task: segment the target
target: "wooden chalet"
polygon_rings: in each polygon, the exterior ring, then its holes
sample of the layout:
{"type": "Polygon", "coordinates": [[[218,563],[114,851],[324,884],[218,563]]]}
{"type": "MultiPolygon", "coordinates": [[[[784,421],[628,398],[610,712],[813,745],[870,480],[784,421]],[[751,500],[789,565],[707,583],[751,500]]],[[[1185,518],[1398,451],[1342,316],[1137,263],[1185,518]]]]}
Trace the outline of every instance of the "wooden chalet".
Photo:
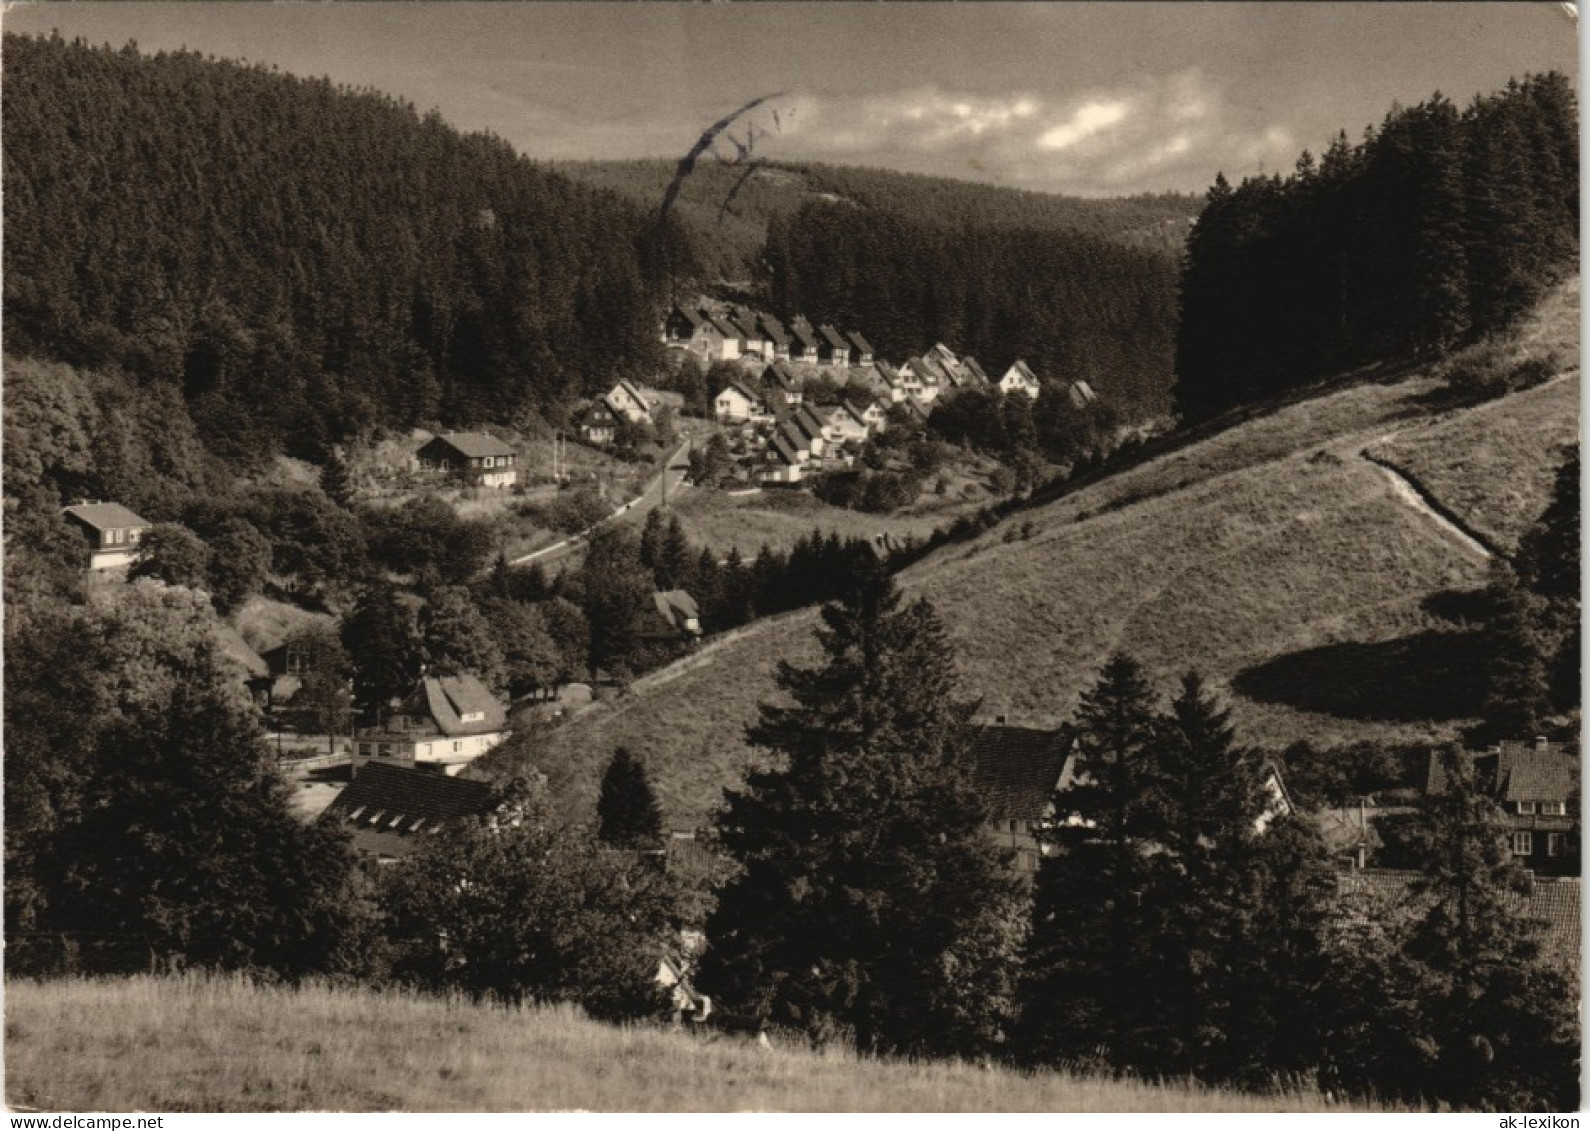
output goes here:
{"type": "Polygon", "coordinates": [[[413,455],[413,466],[421,473],[441,474],[470,485],[496,488],[512,486],[517,481],[516,452],[509,444],[488,433],[474,432],[461,432],[438,435],[420,447],[413,455]]]}

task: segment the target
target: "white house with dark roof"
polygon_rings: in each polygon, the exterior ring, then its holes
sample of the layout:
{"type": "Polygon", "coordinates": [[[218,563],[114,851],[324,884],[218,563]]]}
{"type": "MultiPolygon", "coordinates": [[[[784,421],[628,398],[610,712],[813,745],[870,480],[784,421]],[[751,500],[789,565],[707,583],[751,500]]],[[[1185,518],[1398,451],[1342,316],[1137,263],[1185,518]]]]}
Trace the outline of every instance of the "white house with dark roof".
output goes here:
{"type": "Polygon", "coordinates": [[[739,381],[732,381],[722,389],[714,400],[714,415],[719,421],[727,423],[745,423],[765,419],[768,415],[763,398],[739,381]]]}
{"type": "Polygon", "coordinates": [[[415,767],[430,767],[451,774],[508,738],[507,707],[473,675],[426,676],[380,727],[365,729],[355,735],[354,771],[371,762],[415,767]]]}
{"type": "Polygon", "coordinates": [[[96,570],[111,570],[129,566],[138,559],[143,537],[153,525],[121,504],[84,501],[65,508],[63,512],[66,519],[83,533],[90,545],[90,568],[96,570]]]}
{"type": "Polygon", "coordinates": [[[1041,391],[1041,385],[1038,378],[1024,360],[1018,358],[1007,370],[998,383],[997,387],[1002,394],[1020,392],[1035,400],[1041,391]]]}
{"type": "Polygon", "coordinates": [[[851,355],[851,362],[853,366],[864,368],[869,367],[874,363],[875,351],[868,340],[860,333],[856,331],[849,331],[846,335],[852,346],[851,355]]]}
{"type": "MultiPolygon", "coordinates": [[[[1539,737],[1533,743],[1506,740],[1482,752],[1463,752],[1479,790],[1496,802],[1506,815],[1508,846],[1514,858],[1539,874],[1578,874],[1580,870],[1580,816],[1577,801],[1580,788],[1579,763],[1562,744],[1539,737]]],[[[1431,797],[1445,792],[1449,783],[1449,769],[1440,750],[1429,753],[1425,794],[1431,797]]]]}
{"type": "Polygon", "coordinates": [[[473,485],[497,488],[512,486],[517,480],[516,453],[512,446],[490,434],[477,432],[461,432],[438,435],[420,447],[412,457],[413,466],[420,472],[445,474],[473,485]]]}
{"type": "Polygon", "coordinates": [[[649,424],[653,422],[652,404],[642,389],[628,380],[620,380],[602,397],[603,401],[613,413],[631,423],[640,423],[649,424]]]}

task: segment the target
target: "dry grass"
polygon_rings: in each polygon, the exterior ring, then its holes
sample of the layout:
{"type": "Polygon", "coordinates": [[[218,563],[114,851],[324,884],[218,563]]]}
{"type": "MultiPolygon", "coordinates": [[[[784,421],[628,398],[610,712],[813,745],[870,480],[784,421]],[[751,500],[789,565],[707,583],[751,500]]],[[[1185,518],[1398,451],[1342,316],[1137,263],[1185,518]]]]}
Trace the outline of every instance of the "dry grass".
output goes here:
{"type": "MultiPolygon", "coordinates": [[[[1511,412],[1524,422],[1566,406],[1567,382],[1437,417],[1437,378],[1416,374],[1396,384],[1362,384],[1289,406],[1011,519],[971,543],[947,547],[901,575],[904,590],[931,598],[952,631],[967,691],[997,709],[1052,723],[1068,717],[1107,654],[1122,647],[1142,658],[1167,690],[1178,672],[1195,665],[1230,696],[1244,738],[1277,746],[1305,737],[1317,743],[1357,740],[1434,741],[1454,737],[1473,701],[1440,689],[1437,675],[1472,678],[1472,644],[1424,611],[1431,593],[1482,585],[1487,563],[1399,497],[1360,452],[1389,435],[1440,423],[1451,446],[1474,445],[1511,412]],[[1034,525],[1032,539],[1004,542],[1008,527],[1034,525]]],[[[810,662],[816,656],[812,613],[757,624],[688,662],[640,681],[624,697],[592,708],[540,740],[531,755],[572,813],[590,811],[602,765],[620,743],[646,755],[671,825],[688,828],[706,818],[755,757],[742,740],[758,701],[771,698],[776,661],[810,662]]],[[[1483,478],[1518,497],[1518,513],[1537,513],[1546,501],[1539,456],[1532,445],[1497,443],[1487,448],[1483,478]]]]}
{"type": "Polygon", "coordinates": [[[255,987],[232,978],[137,978],[116,980],[10,981],[6,1001],[7,1102],[48,1111],[690,1111],[1195,1112],[1345,1111],[1314,1093],[1294,1090],[1271,1095],[984,1069],[968,1065],[868,1060],[844,1053],[759,1048],[730,1041],[711,1041],[653,1026],[616,1028],[593,1023],[566,1009],[505,1009],[411,995],[313,987],[297,990],[255,987]]]}
{"type": "Polygon", "coordinates": [[[1409,471],[1452,511],[1496,545],[1510,550],[1538,516],[1550,491],[1564,446],[1578,441],[1581,386],[1578,370],[1580,351],[1580,280],[1576,277],[1555,290],[1518,330],[1514,347],[1523,354],[1559,358],[1564,367],[1557,380],[1462,412],[1441,415],[1420,426],[1408,427],[1371,451],[1409,471]]]}
{"type": "Polygon", "coordinates": [[[1549,495],[1565,446],[1578,441],[1581,379],[1576,374],[1478,407],[1469,412],[1406,431],[1371,451],[1409,471],[1453,512],[1496,545],[1511,550],[1536,519],[1549,495]]]}
{"type": "Polygon", "coordinates": [[[909,509],[885,515],[875,515],[827,505],[804,491],[769,489],[757,494],[734,496],[711,490],[693,490],[680,495],[672,505],[691,544],[706,545],[723,555],[735,547],[749,561],[764,544],[785,552],[815,528],[845,537],[873,538],[884,533],[896,539],[911,537],[926,539],[937,528],[950,525],[957,517],[975,510],[994,498],[982,490],[975,501],[958,501],[954,493],[942,499],[930,496],[909,509]]]}

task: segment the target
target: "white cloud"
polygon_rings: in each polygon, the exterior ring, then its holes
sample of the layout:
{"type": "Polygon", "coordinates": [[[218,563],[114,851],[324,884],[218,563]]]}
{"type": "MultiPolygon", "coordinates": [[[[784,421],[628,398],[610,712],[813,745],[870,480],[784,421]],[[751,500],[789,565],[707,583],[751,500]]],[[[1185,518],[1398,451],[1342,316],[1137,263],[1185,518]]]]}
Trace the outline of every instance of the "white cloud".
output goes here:
{"type": "Polygon", "coordinates": [[[1090,101],[1077,109],[1065,123],[1051,128],[1038,137],[1037,143],[1040,148],[1051,150],[1062,150],[1091,137],[1123,121],[1128,116],[1128,104],[1123,101],[1090,101]]]}
{"type": "Polygon", "coordinates": [[[1288,168],[1294,156],[1294,138],[1285,126],[1266,118],[1260,108],[1234,105],[1220,82],[1194,68],[1058,98],[1030,91],[989,94],[945,90],[933,85],[844,99],[812,94],[803,106],[800,127],[782,138],[791,156],[882,165],[928,173],[975,177],[1054,191],[1099,195],[1172,189],[1199,191],[1222,169],[1233,179],[1264,169],[1288,168]]]}

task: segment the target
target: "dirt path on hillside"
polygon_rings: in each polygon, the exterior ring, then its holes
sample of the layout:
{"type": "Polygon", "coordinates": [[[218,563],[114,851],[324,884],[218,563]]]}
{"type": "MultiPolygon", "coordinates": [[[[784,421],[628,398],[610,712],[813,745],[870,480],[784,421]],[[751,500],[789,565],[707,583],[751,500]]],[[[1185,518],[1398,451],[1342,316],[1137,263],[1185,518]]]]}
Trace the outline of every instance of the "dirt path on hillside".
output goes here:
{"type": "MultiPolygon", "coordinates": [[[[1487,560],[1502,555],[1485,537],[1465,523],[1407,472],[1388,461],[1374,456],[1365,448],[1359,452],[1360,457],[1377,467],[1389,483],[1396,498],[1420,513],[1450,534],[1478,556],[1487,560]]],[[[1377,443],[1384,443],[1392,437],[1388,436],[1380,439],[1377,443]]]]}

